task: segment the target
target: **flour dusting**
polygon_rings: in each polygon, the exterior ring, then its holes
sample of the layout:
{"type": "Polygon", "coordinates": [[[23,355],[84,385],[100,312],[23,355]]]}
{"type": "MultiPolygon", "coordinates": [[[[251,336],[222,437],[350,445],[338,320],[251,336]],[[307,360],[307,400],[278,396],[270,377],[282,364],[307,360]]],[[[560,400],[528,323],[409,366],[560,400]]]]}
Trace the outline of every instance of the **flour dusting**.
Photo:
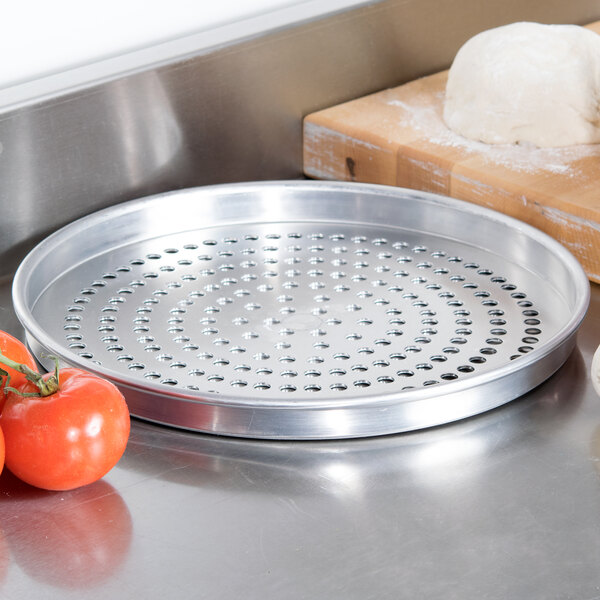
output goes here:
{"type": "Polygon", "coordinates": [[[400,123],[422,133],[429,142],[442,146],[458,148],[468,154],[472,154],[482,158],[488,163],[496,164],[515,171],[533,173],[541,171],[563,175],[567,177],[581,177],[585,175],[575,165],[576,161],[589,156],[600,156],[600,144],[580,145],[551,148],[540,148],[530,144],[503,144],[493,145],[468,139],[450,130],[442,119],[444,92],[439,92],[435,97],[435,103],[431,104],[431,95],[416,96],[409,102],[393,99],[386,101],[390,105],[401,107],[405,113],[400,123]]]}

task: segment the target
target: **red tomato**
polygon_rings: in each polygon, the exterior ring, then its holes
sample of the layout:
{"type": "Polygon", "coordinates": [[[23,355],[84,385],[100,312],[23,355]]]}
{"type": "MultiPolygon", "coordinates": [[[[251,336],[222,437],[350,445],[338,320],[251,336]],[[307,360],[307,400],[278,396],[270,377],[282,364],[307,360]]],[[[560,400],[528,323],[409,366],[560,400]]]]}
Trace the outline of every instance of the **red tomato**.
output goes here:
{"type": "Polygon", "coordinates": [[[4,436],[2,431],[0,428],[0,474],[1,474],[4,466],[5,456],[5,445],[4,436]]]}
{"type": "MultiPolygon", "coordinates": [[[[4,408],[0,417],[0,423],[5,439],[5,463],[7,468],[20,479],[34,486],[50,490],[70,490],[93,482],[104,476],[120,459],[126,447],[130,429],[129,412],[123,396],[114,384],[84,371],[72,368],[67,368],[60,371],[58,391],[43,397],[25,397],[15,392],[8,392],[4,408]]],[[[19,391],[26,393],[36,392],[38,388],[32,383],[27,381],[19,387],[19,391]]],[[[48,380],[54,373],[44,374],[44,380],[48,380]]]]}
{"type": "MultiPolygon", "coordinates": [[[[37,371],[37,365],[35,360],[25,345],[16,338],[6,332],[0,331],[0,353],[12,360],[18,363],[23,364],[32,369],[37,371]]],[[[0,369],[6,371],[10,376],[10,386],[15,388],[24,383],[26,379],[24,374],[12,368],[0,364],[0,369]]],[[[0,393],[0,412],[4,403],[4,394],[0,393]]],[[[6,383],[6,378],[3,378],[0,387],[0,392],[2,391],[6,383]]]]}

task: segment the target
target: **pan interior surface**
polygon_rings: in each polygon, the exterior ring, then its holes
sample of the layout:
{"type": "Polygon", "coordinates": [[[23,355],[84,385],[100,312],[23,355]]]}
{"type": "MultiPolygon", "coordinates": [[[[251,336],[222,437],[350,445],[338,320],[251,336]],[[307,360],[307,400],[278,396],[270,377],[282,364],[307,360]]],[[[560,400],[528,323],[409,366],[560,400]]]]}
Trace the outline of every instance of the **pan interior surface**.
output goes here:
{"type": "Polygon", "coordinates": [[[254,437],[294,438],[351,437],[400,431],[447,422],[484,411],[520,396],[552,374],[568,356],[587,306],[588,281],[571,255],[544,234],[495,213],[436,196],[380,186],[297,182],[217,186],[159,196],[106,210],[76,222],[51,236],[25,259],[15,279],[15,305],[32,347],[41,360],[46,353],[109,378],[124,389],[134,416],[194,430],[254,437]]]}

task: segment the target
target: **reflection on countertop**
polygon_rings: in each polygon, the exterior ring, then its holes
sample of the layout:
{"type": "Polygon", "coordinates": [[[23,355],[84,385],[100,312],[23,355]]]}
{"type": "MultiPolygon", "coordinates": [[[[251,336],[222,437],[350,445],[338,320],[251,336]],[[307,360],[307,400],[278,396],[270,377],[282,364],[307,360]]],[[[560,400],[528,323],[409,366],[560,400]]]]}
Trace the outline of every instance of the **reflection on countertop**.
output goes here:
{"type": "Polygon", "coordinates": [[[49,492],[37,489],[22,482],[5,470],[0,478],[0,531],[2,541],[0,545],[0,578],[12,561],[37,583],[61,588],[84,589],[97,586],[115,576],[126,561],[133,534],[132,520],[128,507],[120,495],[109,482],[101,480],[82,488],[66,492],[49,492]]]}

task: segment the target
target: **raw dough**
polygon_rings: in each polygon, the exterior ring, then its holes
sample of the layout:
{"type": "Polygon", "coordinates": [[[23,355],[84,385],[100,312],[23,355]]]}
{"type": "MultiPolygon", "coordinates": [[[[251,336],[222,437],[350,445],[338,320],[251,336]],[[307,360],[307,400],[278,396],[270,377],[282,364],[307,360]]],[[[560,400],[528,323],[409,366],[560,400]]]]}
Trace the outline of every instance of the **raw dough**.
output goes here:
{"type": "Polygon", "coordinates": [[[541,147],[564,146],[600,142],[600,35],[576,25],[545,25],[527,22],[519,22],[482,32],[467,41],[457,54],[449,72],[444,107],[444,120],[449,128],[462,136],[492,144],[531,143],[541,147]]]}

